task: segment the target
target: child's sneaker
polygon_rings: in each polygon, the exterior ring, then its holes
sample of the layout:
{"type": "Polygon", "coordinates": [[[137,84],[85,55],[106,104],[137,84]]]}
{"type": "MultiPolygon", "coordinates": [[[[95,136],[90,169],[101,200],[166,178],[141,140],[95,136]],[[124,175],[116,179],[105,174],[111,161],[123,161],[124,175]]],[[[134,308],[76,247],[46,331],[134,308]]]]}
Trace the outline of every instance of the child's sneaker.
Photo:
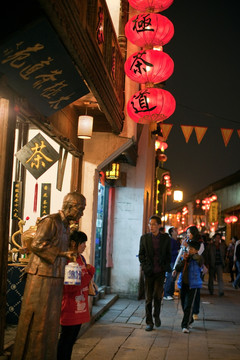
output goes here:
{"type": "Polygon", "coordinates": [[[182,331],[184,333],[189,333],[189,330],[187,328],[183,328],[182,331]]]}

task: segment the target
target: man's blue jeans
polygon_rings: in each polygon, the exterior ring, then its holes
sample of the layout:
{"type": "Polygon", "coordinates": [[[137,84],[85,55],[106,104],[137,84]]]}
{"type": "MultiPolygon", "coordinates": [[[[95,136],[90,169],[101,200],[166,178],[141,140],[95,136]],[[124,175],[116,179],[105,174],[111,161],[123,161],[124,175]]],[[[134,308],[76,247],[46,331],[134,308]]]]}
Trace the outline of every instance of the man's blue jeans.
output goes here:
{"type": "MultiPolygon", "coordinates": [[[[164,297],[171,296],[175,295],[174,294],[175,286],[175,280],[172,276],[172,271],[170,272],[166,272],[166,279],[164,287],[164,297]]],[[[174,263],[173,263],[170,264],[172,270],[173,269],[174,263]]]]}

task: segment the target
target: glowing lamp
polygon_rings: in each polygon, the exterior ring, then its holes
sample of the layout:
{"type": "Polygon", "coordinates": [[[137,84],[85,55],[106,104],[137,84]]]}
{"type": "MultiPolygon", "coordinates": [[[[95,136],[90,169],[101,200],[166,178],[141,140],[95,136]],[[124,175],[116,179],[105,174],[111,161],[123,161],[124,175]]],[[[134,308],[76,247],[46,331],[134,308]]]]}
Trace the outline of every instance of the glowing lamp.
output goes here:
{"type": "Polygon", "coordinates": [[[145,11],[160,12],[166,10],[173,2],[173,0],[128,0],[130,5],[134,8],[141,11],[145,11]]]}
{"type": "Polygon", "coordinates": [[[204,227],[205,226],[205,222],[201,222],[201,226],[204,227]]]}
{"type": "Polygon", "coordinates": [[[170,56],[163,51],[153,50],[143,50],[133,54],[129,57],[125,63],[124,67],[126,75],[132,80],[139,83],[159,83],[163,82],[169,78],[172,74],[174,69],[174,63],[170,56]]]}
{"type": "Polygon", "coordinates": [[[164,175],[164,179],[165,181],[170,180],[170,175],[164,175]]]}
{"type": "Polygon", "coordinates": [[[112,163],[112,165],[111,170],[107,170],[106,173],[106,179],[110,179],[115,180],[119,178],[120,171],[119,170],[119,164],[117,163],[112,163]]]}
{"type": "Polygon", "coordinates": [[[127,111],[132,120],[137,123],[144,124],[148,124],[154,122],[161,122],[165,120],[171,116],[174,112],[176,107],[176,103],[175,99],[170,92],[162,89],[154,88],[148,88],[139,91],[132,96],[128,102],[127,107],[127,111]]]}
{"type": "Polygon", "coordinates": [[[198,204],[199,205],[201,201],[198,199],[196,200],[196,204],[198,204]]]}
{"type": "Polygon", "coordinates": [[[233,223],[238,221],[238,217],[236,216],[230,216],[230,221],[233,223]]]}
{"type": "Polygon", "coordinates": [[[161,153],[161,154],[158,155],[158,160],[162,162],[166,162],[167,160],[167,156],[166,155],[161,153]]]}
{"type": "Polygon", "coordinates": [[[176,202],[181,202],[183,199],[183,192],[180,190],[174,190],[173,195],[173,201],[176,202]]]}
{"type": "Polygon", "coordinates": [[[163,153],[168,147],[168,144],[167,143],[162,141],[156,140],[155,143],[155,150],[156,150],[160,149],[163,153]]]}
{"type": "Polygon", "coordinates": [[[78,138],[85,139],[91,139],[92,135],[93,119],[93,117],[92,116],[84,115],[83,116],[79,116],[78,121],[78,134],[77,132],[78,138]]]}
{"type": "Polygon", "coordinates": [[[230,218],[228,217],[227,216],[224,220],[225,223],[230,224],[231,222],[230,218]]]}
{"type": "Polygon", "coordinates": [[[151,13],[146,13],[144,14],[139,14],[131,18],[127,23],[125,27],[125,34],[129,41],[136,45],[140,47],[148,48],[152,48],[155,46],[162,46],[168,43],[172,38],[174,34],[174,27],[171,21],[166,17],[159,14],[151,13]]]}

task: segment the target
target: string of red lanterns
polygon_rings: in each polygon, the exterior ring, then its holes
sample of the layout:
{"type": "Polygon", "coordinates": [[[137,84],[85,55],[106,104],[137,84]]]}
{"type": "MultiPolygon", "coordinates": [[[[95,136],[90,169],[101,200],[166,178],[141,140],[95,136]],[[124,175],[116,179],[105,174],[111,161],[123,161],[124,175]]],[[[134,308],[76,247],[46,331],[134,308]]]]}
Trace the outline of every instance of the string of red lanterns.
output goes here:
{"type": "Polygon", "coordinates": [[[228,224],[237,222],[238,221],[238,217],[236,216],[229,216],[231,217],[226,217],[224,220],[224,222],[228,224]]]}
{"type": "MultiPolygon", "coordinates": [[[[174,67],[173,61],[169,55],[161,51],[143,49],[143,50],[133,54],[127,60],[125,64],[125,71],[127,75],[132,80],[142,84],[146,84],[145,89],[139,91],[131,97],[127,104],[127,111],[132,120],[138,123],[145,124],[149,124],[153,122],[161,122],[167,119],[174,113],[176,106],[176,102],[173,96],[167,91],[162,89],[154,88],[154,83],[160,83],[166,80],[172,75],[174,67]]],[[[131,42],[143,46],[161,45],[169,41],[173,35],[174,31],[172,24],[168,19],[157,14],[140,14],[130,19],[125,28],[126,35],[131,42]],[[151,35],[158,34],[157,40],[161,32],[165,34],[162,41],[157,44],[155,40],[149,40],[148,35],[152,31],[151,35]],[[138,41],[138,34],[141,33],[141,45],[138,41]],[[161,30],[158,32],[158,23],[161,30]],[[146,41],[142,43],[142,39],[146,39],[146,41]]],[[[131,6],[138,10],[157,12],[165,10],[172,4],[173,0],[136,0],[128,0],[131,6]]]]}

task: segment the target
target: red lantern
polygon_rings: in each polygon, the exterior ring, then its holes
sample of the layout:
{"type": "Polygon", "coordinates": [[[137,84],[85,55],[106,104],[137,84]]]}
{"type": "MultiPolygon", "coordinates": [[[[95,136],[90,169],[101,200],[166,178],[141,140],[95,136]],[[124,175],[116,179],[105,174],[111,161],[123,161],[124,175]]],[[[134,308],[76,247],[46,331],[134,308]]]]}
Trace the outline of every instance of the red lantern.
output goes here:
{"type": "Polygon", "coordinates": [[[132,120],[138,123],[144,124],[148,124],[152,122],[161,122],[165,120],[173,114],[175,110],[176,106],[176,102],[174,98],[171,93],[165,90],[156,88],[148,88],[139,91],[132,96],[128,102],[127,107],[127,111],[132,120]]]}
{"type": "Polygon", "coordinates": [[[168,43],[172,38],[174,34],[174,27],[171,21],[166,17],[159,14],[152,13],[150,14],[140,14],[133,17],[128,21],[125,27],[125,34],[129,41],[136,45],[140,47],[144,47],[153,48],[153,46],[162,46],[168,43]]]}
{"type": "Polygon", "coordinates": [[[230,216],[230,221],[233,222],[233,223],[238,221],[238,217],[236,216],[230,216]]]}
{"type": "Polygon", "coordinates": [[[224,220],[224,222],[228,224],[232,222],[231,221],[230,217],[226,217],[224,220]]]}
{"type": "Polygon", "coordinates": [[[135,53],[129,57],[125,63],[125,72],[130,79],[136,82],[141,83],[159,83],[164,81],[168,79],[172,75],[174,67],[174,63],[170,56],[162,51],[154,50],[144,50],[135,53]]]}
{"type": "Polygon", "coordinates": [[[173,0],[128,0],[130,5],[134,8],[138,10],[145,11],[160,12],[166,10],[173,2],[173,0]]]}
{"type": "Polygon", "coordinates": [[[167,156],[166,155],[161,153],[161,154],[158,155],[158,160],[162,162],[166,162],[167,160],[167,156]]]}

